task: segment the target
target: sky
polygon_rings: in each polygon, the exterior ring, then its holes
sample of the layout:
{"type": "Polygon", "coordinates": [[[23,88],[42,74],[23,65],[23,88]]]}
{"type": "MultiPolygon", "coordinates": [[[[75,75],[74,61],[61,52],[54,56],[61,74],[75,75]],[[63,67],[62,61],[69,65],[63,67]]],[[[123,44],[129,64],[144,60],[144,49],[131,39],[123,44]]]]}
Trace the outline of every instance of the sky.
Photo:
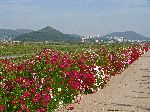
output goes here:
{"type": "Polygon", "coordinates": [[[84,35],[104,35],[108,33],[115,32],[130,31],[134,31],[143,35],[150,37],[150,0],[0,0],[0,29],[25,29],[38,30],[46,26],[50,26],[65,33],[84,35]]]}

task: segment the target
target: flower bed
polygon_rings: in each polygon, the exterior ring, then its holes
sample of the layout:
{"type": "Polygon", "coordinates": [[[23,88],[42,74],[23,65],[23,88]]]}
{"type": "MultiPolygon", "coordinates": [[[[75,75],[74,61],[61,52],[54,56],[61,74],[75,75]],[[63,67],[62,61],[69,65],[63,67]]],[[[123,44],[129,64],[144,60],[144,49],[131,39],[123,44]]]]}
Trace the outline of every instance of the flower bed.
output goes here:
{"type": "Polygon", "coordinates": [[[14,63],[13,59],[1,59],[0,62],[0,111],[4,111],[9,112],[9,111],[20,112],[49,112],[54,111],[58,108],[69,104],[75,101],[78,95],[81,94],[93,93],[104,87],[107,82],[110,78],[110,77],[114,76],[118,73],[120,73],[142,55],[150,49],[150,43],[138,45],[138,44],[131,47],[120,49],[118,46],[118,49],[114,51],[110,50],[107,50],[103,47],[96,49],[85,50],[78,52],[75,54],[59,51],[48,49],[44,49],[37,55],[25,61],[21,61],[20,63],[14,63]]]}

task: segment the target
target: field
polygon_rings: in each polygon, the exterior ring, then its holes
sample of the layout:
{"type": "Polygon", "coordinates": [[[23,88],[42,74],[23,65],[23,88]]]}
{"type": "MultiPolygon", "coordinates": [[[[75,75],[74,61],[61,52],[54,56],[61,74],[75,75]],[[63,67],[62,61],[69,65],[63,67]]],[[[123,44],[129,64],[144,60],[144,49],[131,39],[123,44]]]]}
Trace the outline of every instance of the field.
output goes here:
{"type": "MultiPolygon", "coordinates": [[[[129,43],[115,44],[85,44],[81,43],[75,44],[76,43],[69,44],[53,43],[18,43],[16,44],[0,44],[0,56],[13,56],[16,58],[3,59],[4,57],[0,59],[0,110],[6,112],[12,111],[13,112],[43,112],[47,111],[49,112],[54,111],[58,108],[69,105],[71,103],[76,102],[80,102],[81,98],[79,97],[83,94],[91,94],[96,92],[104,87],[111,77],[122,72],[126,68],[136,60],[142,55],[150,49],[150,43],[134,44],[129,43]]],[[[67,109],[73,109],[73,106],[67,109]]]]}
{"type": "Polygon", "coordinates": [[[33,54],[38,53],[36,52],[42,49],[40,48],[45,48],[57,50],[60,50],[64,52],[64,51],[72,53],[77,52],[81,50],[83,50],[99,48],[102,46],[106,48],[111,47],[111,49],[114,49],[118,47],[122,48],[124,47],[133,46],[130,44],[123,44],[125,45],[119,44],[98,44],[82,43],[0,43],[0,56],[5,56],[16,55],[29,54],[33,54]]]}

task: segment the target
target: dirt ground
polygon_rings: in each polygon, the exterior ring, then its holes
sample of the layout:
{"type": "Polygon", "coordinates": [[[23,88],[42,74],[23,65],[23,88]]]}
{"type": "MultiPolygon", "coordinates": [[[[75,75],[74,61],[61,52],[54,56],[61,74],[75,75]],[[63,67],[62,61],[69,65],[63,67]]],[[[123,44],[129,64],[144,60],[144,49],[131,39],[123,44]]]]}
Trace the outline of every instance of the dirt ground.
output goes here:
{"type": "Polygon", "coordinates": [[[75,103],[74,105],[74,109],[72,110],[62,109],[57,112],[150,112],[150,51],[149,51],[141,57],[136,61],[128,68],[121,74],[117,75],[116,76],[111,78],[111,79],[108,83],[105,88],[93,94],[85,95],[83,96],[81,101],[80,104],[75,103]]]}

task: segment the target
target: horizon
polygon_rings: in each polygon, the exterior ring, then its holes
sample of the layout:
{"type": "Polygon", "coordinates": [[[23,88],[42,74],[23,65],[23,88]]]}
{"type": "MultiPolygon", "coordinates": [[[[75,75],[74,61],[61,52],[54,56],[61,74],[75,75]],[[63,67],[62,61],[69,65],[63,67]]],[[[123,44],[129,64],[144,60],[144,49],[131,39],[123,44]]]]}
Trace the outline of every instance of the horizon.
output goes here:
{"type": "MultiPolygon", "coordinates": [[[[36,30],[28,29],[3,29],[6,30],[28,30],[35,31],[42,30],[40,29],[36,30]]],[[[117,33],[117,31],[115,32],[109,32],[106,34],[98,35],[100,34],[94,35],[97,36],[99,35],[100,37],[105,36],[112,33],[117,33]]],[[[150,38],[150,37],[146,36],[134,31],[121,31],[124,32],[134,32],[143,36],[150,38]]],[[[76,34],[74,35],[85,36],[95,36],[93,35],[82,35],[76,34]]],[[[43,28],[50,27],[52,26],[47,26],[42,28],[43,30],[43,28]]],[[[66,33],[62,32],[62,33],[67,34],[73,34],[71,33],[66,33]]],[[[57,29],[56,29],[56,30],[60,31],[57,29]]],[[[55,29],[56,28],[54,28],[54,29],[55,29]]],[[[52,27],[52,28],[53,28],[53,27],[52,27]]]]}
{"type": "Polygon", "coordinates": [[[111,0],[105,1],[107,0],[54,0],[56,1],[48,0],[43,1],[41,0],[1,0],[0,3],[1,4],[0,9],[1,16],[0,21],[0,29],[28,29],[36,31],[41,29],[47,26],[50,26],[64,33],[83,35],[104,35],[113,32],[135,31],[136,32],[147,37],[150,37],[150,33],[148,29],[150,29],[150,24],[148,24],[150,19],[150,1],[148,0],[111,0]]]}

